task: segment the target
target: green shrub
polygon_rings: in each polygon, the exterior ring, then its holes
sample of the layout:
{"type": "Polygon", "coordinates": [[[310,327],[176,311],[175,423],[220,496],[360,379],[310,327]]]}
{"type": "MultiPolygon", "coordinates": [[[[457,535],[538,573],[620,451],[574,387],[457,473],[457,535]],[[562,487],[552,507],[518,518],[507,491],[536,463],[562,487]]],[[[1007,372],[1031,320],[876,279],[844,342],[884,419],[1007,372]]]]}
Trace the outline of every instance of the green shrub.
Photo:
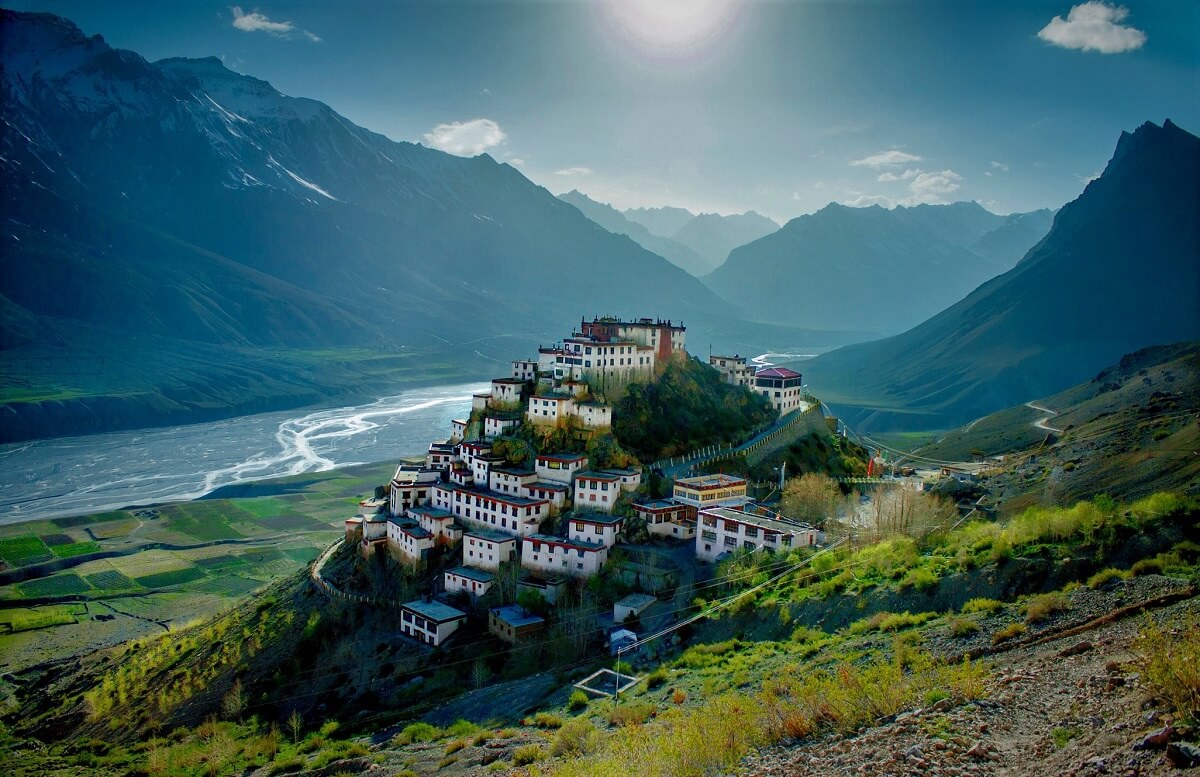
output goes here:
{"type": "Polygon", "coordinates": [[[626,703],[615,707],[609,711],[607,719],[610,724],[616,726],[641,725],[655,715],[656,707],[649,703],[626,703]]]}
{"type": "Polygon", "coordinates": [[[668,679],[668,672],[665,666],[659,666],[645,678],[648,690],[654,690],[660,687],[666,683],[668,679]]]}
{"type": "MultiPolygon", "coordinates": [[[[509,770],[510,767],[508,763],[503,761],[497,760],[488,765],[485,769],[485,772],[492,773],[497,773],[509,770]]],[[[414,772],[413,777],[418,777],[414,772]]]]}
{"type": "Polygon", "coordinates": [[[445,755],[451,755],[465,748],[467,744],[465,740],[459,739],[458,740],[454,740],[448,743],[445,750],[445,755]]]}
{"type": "Polygon", "coordinates": [[[1013,623],[997,631],[993,634],[992,645],[997,645],[1001,643],[1018,637],[1026,633],[1027,627],[1022,623],[1013,623]]]}
{"type": "Polygon", "coordinates": [[[1152,436],[1154,441],[1160,441],[1165,439],[1170,436],[1170,431],[1164,428],[1160,428],[1155,430],[1152,436]]]}
{"type": "Polygon", "coordinates": [[[463,719],[458,719],[445,730],[445,735],[452,737],[467,737],[479,731],[480,727],[474,723],[463,719]]]}
{"type": "Polygon", "coordinates": [[[964,638],[972,635],[978,632],[980,627],[975,621],[964,617],[951,617],[948,622],[950,635],[956,638],[964,638]]]}
{"type": "Polygon", "coordinates": [[[562,727],[564,720],[559,716],[554,714],[543,712],[537,712],[532,721],[535,726],[546,729],[556,729],[562,727]]]}
{"type": "Polygon", "coordinates": [[[297,772],[304,768],[306,764],[306,760],[299,756],[291,756],[280,760],[276,760],[270,768],[269,773],[275,775],[297,772]]]}
{"type": "Polygon", "coordinates": [[[1094,589],[1101,587],[1110,581],[1116,579],[1128,579],[1129,573],[1111,567],[1102,570],[1094,574],[1087,579],[1087,587],[1094,589]]]}
{"type": "Polygon", "coordinates": [[[442,758],[438,763],[437,767],[439,770],[444,768],[455,763],[459,760],[458,756],[451,755],[442,758]]]}
{"type": "Polygon", "coordinates": [[[927,612],[913,614],[906,611],[902,613],[879,612],[867,618],[853,622],[848,628],[849,635],[861,635],[872,631],[891,632],[918,626],[935,617],[937,613],[927,612]]]}
{"type": "Polygon", "coordinates": [[[587,707],[589,702],[589,698],[585,692],[581,690],[576,690],[570,695],[568,702],[568,709],[573,712],[579,711],[587,707]]]}
{"type": "Polygon", "coordinates": [[[418,722],[407,725],[393,740],[393,745],[401,746],[419,742],[432,741],[444,737],[443,730],[424,722],[418,722]]]}
{"type": "Polygon", "coordinates": [[[514,766],[522,766],[534,763],[543,759],[545,756],[543,749],[537,745],[531,744],[516,748],[513,753],[512,762],[514,766]]]}
{"type": "Polygon", "coordinates": [[[599,733],[593,724],[585,718],[581,717],[571,720],[562,726],[557,733],[551,749],[551,755],[555,757],[585,755],[594,749],[599,738],[599,733]]]}
{"type": "Polygon", "coordinates": [[[901,581],[901,587],[911,586],[920,591],[927,590],[937,585],[939,578],[935,572],[925,567],[919,567],[911,570],[901,581]]]}
{"type": "Polygon", "coordinates": [[[1067,597],[1060,592],[1052,592],[1036,596],[1028,600],[1023,607],[1025,614],[1026,621],[1030,623],[1040,622],[1059,612],[1064,612],[1070,607],[1067,597]]]}
{"type": "Polygon", "coordinates": [[[1139,632],[1133,644],[1136,661],[1144,679],[1184,717],[1200,723],[1200,620],[1193,614],[1184,619],[1177,619],[1162,626],[1148,616],[1145,625],[1139,632]]]}
{"type": "Polygon", "coordinates": [[[1004,604],[998,600],[986,598],[974,598],[967,601],[962,607],[960,612],[964,614],[982,613],[988,615],[992,615],[1004,608],[1004,604]]]}
{"type": "Polygon", "coordinates": [[[1071,740],[1078,737],[1082,733],[1079,728],[1067,727],[1055,727],[1051,733],[1052,740],[1057,748],[1061,749],[1067,745],[1071,740]]]}
{"type": "Polygon", "coordinates": [[[1143,576],[1153,574],[1162,574],[1164,567],[1163,559],[1157,558],[1141,559],[1133,564],[1129,570],[1131,575],[1136,576],[1143,576]]]}

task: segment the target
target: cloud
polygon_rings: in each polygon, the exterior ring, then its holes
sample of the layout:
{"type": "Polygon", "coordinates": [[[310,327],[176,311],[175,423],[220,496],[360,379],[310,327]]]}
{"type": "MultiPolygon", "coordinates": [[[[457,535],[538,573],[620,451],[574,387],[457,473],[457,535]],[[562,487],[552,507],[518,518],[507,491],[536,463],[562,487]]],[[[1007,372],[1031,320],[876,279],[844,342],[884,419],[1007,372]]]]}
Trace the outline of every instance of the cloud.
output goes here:
{"type": "Polygon", "coordinates": [[[901,165],[909,162],[920,161],[922,157],[894,149],[888,151],[880,152],[861,159],[850,161],[850,166],[869,167],[876,169],[901,165]]]}
{"type": "Polygon", "coordinates": [[[952,170],[928,172],[917,169],[909,169],[899,176],[894,175],[886,179],[881,175],[879,180],[895,181],[902,180],[909,180],[909,195],[899,198],[878,194],[872,194],[847,190],[848,198],[841,203],[851,207],[863,207],[878,205],[889,208],[901,205],[910,207],[921,204],[944,204],[947,200],[943,197],[960,189],[962,177],[952,170]]]}
{"type": "Polygon", "coordinates": [[[234,16],[233,25],[236,29],[246,32],[264,32],[276,37],[290,38],[298,34],[302,35],[312,42],[321,42],[321,38],[306,30],[299,30],[293,21],[274,21],[257,10],[246,13],[240,6],[233,6],[231,10],[234,16]]]}
{"type": "Polygon", "coordinates": [[[910,180],[923,172],[919,169],[908,169],[899,175],[889,171],[883,173],[876,179],[881,182],[892,182],[904,180],[910,180]]]}
{"type": "Polygon", "coordinates": [[[591,175],[593,172],[590,168],[579,166],[557,170],[553,172],[556,175],[570,177],[591,175]]]}
{"type": "Polygon", "coordinates": [[[1088,175],[1075,175],[1085,186],[1098,179],[1101,175],[1101,171],[1097,170],[1088,175]]]}
{"type": "Polygon", "coordinates": [[[1142,47],[1148,38],[1144,32],[1133,27],[1119,24],[1129,14],[1128,9],[1122,6],[1110,5],[1100,0],[1090,0],[1070,8],[1066,21],[1057,15],[1038,33],[1038,37],[1050,44],[1064,48],[1112,54],[1135,50],[1142,47]]]}
{"type": "Polygon", "coordinates": [[[431,147],[460,156],[475,156],[504,142],[507,137],[496,122],[490,119],[479,118],[468,121],[439,124],[423,136],[431,147]]]}
{"type": "Polygon", "coordinates": [[[506,160],[508,164],[518,167],[523,167],[526,163],[524,159],[519,157],[510,157],[506,160]]]}
{"type": "Polygon", "coordinates": [[[1010,169],[1008,165],[997,161],[991,161],[990,164],[991,168],[999,170],[1002,172],[1006,172],[1010,169]]]}
{"type": "Polygon", "coordinates": [[[909,186],[912,195],[909,199],[913,204],[942,202],[942,195],[949,194],[960,188],[961,176],[952,170],[947,169],[939,172],[922,172],[915,176],[909,186]]]}

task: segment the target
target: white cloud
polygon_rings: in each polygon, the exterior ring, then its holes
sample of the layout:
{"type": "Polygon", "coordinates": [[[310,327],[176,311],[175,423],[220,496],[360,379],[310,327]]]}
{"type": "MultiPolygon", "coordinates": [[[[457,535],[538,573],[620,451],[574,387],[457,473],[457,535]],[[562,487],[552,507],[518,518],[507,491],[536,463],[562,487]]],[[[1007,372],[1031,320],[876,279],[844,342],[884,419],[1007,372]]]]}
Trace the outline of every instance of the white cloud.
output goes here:
{"type": "Polygon", "coordinates": [[[236,29],[246,32],[265,32],[276,37],[292,37],[297,34],[302,35],[312,42],[321,42],[321,38],[306,30],[299,30],[293,21],[275,21],[257,10],[246,13],[240,6],[233,6],[231,10],[234,16],[233,25],[236,29]]]}
{"type": "Polygon", "coordinates": [[[567,177],[586,176],[590,175],[593,173],[592,169],[586,167],[579,166],[575,167],[570,167],[554,171],[554,175],[567,177]]]}
{"type": "Polygon", "coordinates": [[[892,182],[904,180],[909,180],[914,178],[923,171],[920,169],[906,169],[902,174],[898,175],[892,172],[884,172],[876,179],[881,182],[892,182]]]}
{"type": "Polygon", "coordinates": [[[877,169],[884,167],[898,166],[909,162],[920,161],[922,157],[893,149],[891,150],[877,153],[858,160],[853,160],[848,164],[852,166],[869,167],[877,169]]]}
{"type": "Polygon", "coordinates": [[[1097,170],[1089,175],[1078,175],[1076,176],[1085,186],[1093,181],[1098,179],[1101,175],[1101,171],[1097,170]]]}
{"type": "Polygon", "coordinates": [[[1010,169],[1008,165],[997,161],[991,161],[990,165],[993,169],[997,169],[1003,172],[1006,172],[1010,169]]]}
{"type": "Polygon", "coordinates": [[[523,167],[526,163],[524,159],[519,157],[511,157],[506,160],[508,164],[518,167],[523,167]]]}
{"type": "Polygon", "coordinates": [[[894,175],[886,180],[883,175],[878,179],[889,181],[910,180],[908,187],[909,195],[899,198],[878,194],[872,194],[847,190],[848,199],[843,200],[842,204],[852,207],[864,207],[875,205],[891,208],[899,205],[908,206],[923,204],[944,204],[946,200],[943,195],[948,195],[960,189],[962,177],[951,169],[927,173],[919,169],[909,169],[899,176],[894,175]]]}
{"type": "Polygon", "coordinates": [[[1070,8],[1066,21],[1057,15],[1038,33],[1038,37],[1049,43],[1060,47],[1085,51],[1095,50],[1105,54],[1120,53],[1135,50],[1143,46],[1147,38],[1144,32],[1133,27],[1119,24],[1129,14],[1128,9],[1122,6],[1110,5],[1100,0],[1091,0],[1070,8]]]}
{"type": "Polygon", "coordinates": [[[479,118],[464,122],[455,122],[440,124],[424,135],[424,139],[434,148],[460,156],[475,156],[504,142],[507,137],[496,122],[490,119],[479,118]]]}
{"type": "Polygon", "coordinates": [[[912,195],[909,199],[912,204],[943,202],[942,195],[950,194],[960,188],[961,176],[952,170],[947,169],[939,172],[922,172],[915,176],[909,186],[912,195]]]}

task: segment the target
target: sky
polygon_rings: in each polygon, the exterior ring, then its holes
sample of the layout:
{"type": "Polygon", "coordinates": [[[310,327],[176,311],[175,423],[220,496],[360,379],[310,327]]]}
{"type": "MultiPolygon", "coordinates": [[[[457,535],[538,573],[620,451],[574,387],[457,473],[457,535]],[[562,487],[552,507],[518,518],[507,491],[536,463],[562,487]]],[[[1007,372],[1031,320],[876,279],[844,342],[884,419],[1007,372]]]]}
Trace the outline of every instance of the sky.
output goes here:
{"type": "Polygon", "coordinates": [[[1200,133],[1200,4],[1190,0],[1115,3],[1029,0],[888,1],[606,0],[587,2],[284,0],[238,4],[203,1],[0,0],[9,8],[52,12],[147,58],[219,56],[231,69],[269,81],[283,93],[319,99],[353,121],[396,140],[419,143],[461,155],[487,153],[557,194],[574,188],[621,209],[670,205],[706,212],[759,211],[781,223],[829,204],[897,206],[974,199],[998,214],[1059,206],[1075,198],[1110,158],[1120,132],[1169,118],[1190,132],[1200,133]]]}

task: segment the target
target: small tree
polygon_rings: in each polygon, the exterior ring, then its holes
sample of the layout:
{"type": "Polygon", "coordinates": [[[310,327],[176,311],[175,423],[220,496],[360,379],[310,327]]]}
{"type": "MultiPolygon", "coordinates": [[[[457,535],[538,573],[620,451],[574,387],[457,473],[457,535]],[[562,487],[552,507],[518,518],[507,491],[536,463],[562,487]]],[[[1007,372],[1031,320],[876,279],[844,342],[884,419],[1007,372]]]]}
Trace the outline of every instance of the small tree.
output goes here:
{"type": "Polygon", "coordinates": [[[226,720],[235,721],[239,720],[246,707],[247,701],[240,679],[237,679],[223,698],[222,703],[222,710],[226,720]]]}
{"type": "Polygon", "coordinates": [[[293,744],[297,743],[303,727],[303,719],[298,710],[293,709],[286,722],[287,727],[293,739],[293,744]]]}
{"type": "Polygon", "coordinates": [[[819,473],[805,473],[801,477],[788,480],[785,485],[782,497],[783,512],[790,517],[815,523],[820,523],[830,518],[836,518],[845,501],[837,482],[826,475],[819,473]]]}

